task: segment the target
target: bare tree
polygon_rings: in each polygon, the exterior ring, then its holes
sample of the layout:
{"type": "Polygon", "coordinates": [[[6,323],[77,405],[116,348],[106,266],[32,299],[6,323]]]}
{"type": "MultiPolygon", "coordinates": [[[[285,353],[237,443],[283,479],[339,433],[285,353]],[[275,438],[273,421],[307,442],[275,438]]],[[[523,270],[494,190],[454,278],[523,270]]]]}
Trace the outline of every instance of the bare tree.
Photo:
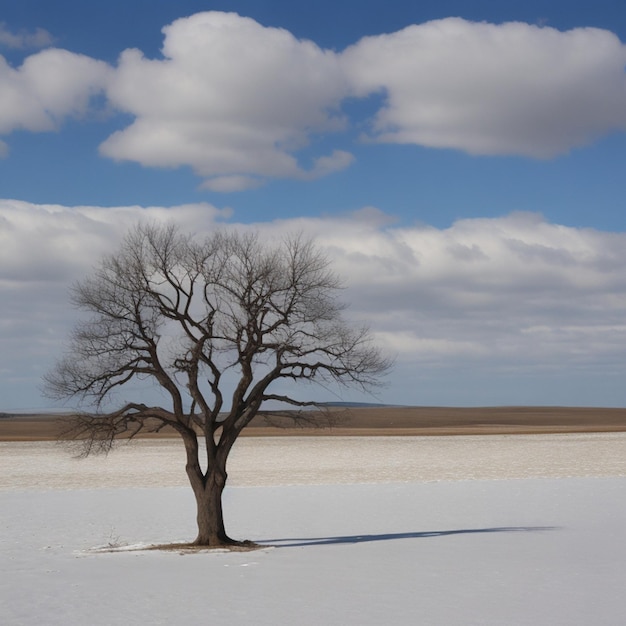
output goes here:
{"type": "Polygon", "coordinates": [[[73,303],[92,315],[74,329],[67,354],[44,379],[49,396],[59,399],[78,399],[96,409],[73,417],[70,436],[81,443],[83,455],[108,452],[119,439],[171,427],[182,438],[186,452],[186,471],[197,502],[198,545],[219,546],[239,544],[227,535],[223,522],[222,495],[227,479],[226,464],[234,442],[268,399],[297,407],[315,406],[315,401],[302,401],[293,396],[271,392],[279,381],[294,383],[306,381],[352,385],[366,389],[376,385],[389,366],[366,329],[350,327],[341,316],[343,306],[336,300],[339,284],[326,259],[308,239],[294,236],[275,246],[263,245],[257,236],[218,232],[201,241],[180,233],[174,226],[139,225],[127,235],[119,251],[101,261],[92,275],[73,287],[73,303]],[[164,407],[132,402],[110,413],[102,409],[117,389],[134,380],[156,382],[165,393],[164,407]]]}

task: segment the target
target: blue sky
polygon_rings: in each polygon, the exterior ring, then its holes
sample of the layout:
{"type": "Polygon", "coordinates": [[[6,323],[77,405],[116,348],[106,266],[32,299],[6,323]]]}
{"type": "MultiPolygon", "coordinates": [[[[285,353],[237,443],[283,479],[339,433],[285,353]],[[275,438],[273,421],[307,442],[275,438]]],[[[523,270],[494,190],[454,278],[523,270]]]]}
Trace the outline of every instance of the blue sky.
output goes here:
{"type": "Polygon", "coordinates": [[[75,315],[67,303],[67,287],[116,244],[126,227],[144,217],[173,220],[199,232],[223,225],[267,231],[302,229],[316,236],[346,280],[351,316],[366,321],[398,364],[377,399],[400,404],[556,404],[626,406],[626,272],[626,212],[622,208],[626,146],[626,9],[619,1],[573,2],[322,2],[301,4],[287,1],[222,2],[135,0],[105,2],[23,0],[0,3],[0,127],[0,316],[0,409],[45,407],[38,381],[59,353],[75,315]]]}

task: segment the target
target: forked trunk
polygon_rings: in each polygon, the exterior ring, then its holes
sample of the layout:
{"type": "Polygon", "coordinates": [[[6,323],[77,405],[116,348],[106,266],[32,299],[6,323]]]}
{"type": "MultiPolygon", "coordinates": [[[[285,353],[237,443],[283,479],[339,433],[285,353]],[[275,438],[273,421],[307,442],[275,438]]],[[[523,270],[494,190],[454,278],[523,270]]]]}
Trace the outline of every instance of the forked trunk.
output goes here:
{"type": "Polygon", "coordinates": [[[234,545],[238,543],[229,538],[225,530],[223,515],[222,498],[225,482],[225,477],[209,475],[203,489],[194,489],[197,507],[197,515],[198,535],[194,542],[195,545],[215,547],[234,545]]]}
{"type": "Polygon", "coordinates": [[[195,435],[184,437],[187,456],[186,471],[196,500],[198,535],[193,543],[198,546],[217,547],[228,547],[239,546],[248,549],[256,547],[252,542],[246,541],[242,542],[231,539],[227,534],[225,530],[222,499],[227,477],[226,468],[226,460],[231,446],[223,447],[220,453],[215,454],[215,450],[209,455],[207,475],[203,474],[198,458],[198,447],[195,435]]]}

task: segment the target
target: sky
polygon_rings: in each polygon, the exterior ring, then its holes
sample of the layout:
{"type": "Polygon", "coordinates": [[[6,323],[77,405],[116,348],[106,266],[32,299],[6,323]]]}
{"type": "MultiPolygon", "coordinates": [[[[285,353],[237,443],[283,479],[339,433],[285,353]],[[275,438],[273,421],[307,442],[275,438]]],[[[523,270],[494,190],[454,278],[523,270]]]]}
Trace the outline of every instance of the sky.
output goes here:
{"type": "Polygon", "coordinates": [[[277,0],[232,2],[133,0],[86,3],[81,0],[0,0],[0,411],[49,408],[40,380],[59,358],[79,314],[69,303],[68,288],[118,245],[126,230],[144,219],[178,223],[182,230],[202,234],[223,227],[258,231],[263,236],[299,232],[315,237],[345,283],[346,316],[367,325],[395,367],[372,396],[349,390],[306,389],[316,400],[459,406],[516,405],[626,406],[626,212],[622,208],[626,134],[626,6],[616,0],[572,1],[322,1],[304,4],[277,0]]]}

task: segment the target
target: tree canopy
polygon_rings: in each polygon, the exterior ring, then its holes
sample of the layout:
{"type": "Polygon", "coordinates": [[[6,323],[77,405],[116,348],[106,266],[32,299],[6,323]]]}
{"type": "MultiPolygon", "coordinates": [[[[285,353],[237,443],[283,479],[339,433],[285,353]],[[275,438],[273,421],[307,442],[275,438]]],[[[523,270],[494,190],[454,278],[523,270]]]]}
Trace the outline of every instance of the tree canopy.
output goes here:
{"type": "Polygon", "coordinates": [[[201,527],[200,508],[217,508],[221,520],[221,493],[226,480],[226,459],[236,439],[268,400],[296,407],[316,406],[315,399],[299,400],[294,393],[298,382],[335,383],[367,389],[377,385],[390,364],[374,344],[367,328],[350,326],[341,315],[344,307],[337,297],[341,286],[328,261],[312,241],[298,235],[274,244],[263,244],[258,235],[219,231],[201,239],[182,233],[173,225],[140,224],[127,235],[118,252],[101,260],[91,275],[73,287],[72,303],[90,314],[72,333],[66,355],[45,378],[48,394],[56,398],[77,399],[95,408],[73,418],[71,436],[83,442],[83,453],[108,452],[120,436],[128,437],[169,426],[183,438],[187,454],[187,472],[199,506],[199,543],[216,544],[230,541],[219,522],[215,528],[201,527]],[[131,401],[112,411],[103,411],[124,384],[146,380],[159,385],[168,400],[156,406],[131,401]],[[213,490],[220,498],[205,499],[213,490]],[[199,462],[201,447],[207,462],[199,462]]]}

